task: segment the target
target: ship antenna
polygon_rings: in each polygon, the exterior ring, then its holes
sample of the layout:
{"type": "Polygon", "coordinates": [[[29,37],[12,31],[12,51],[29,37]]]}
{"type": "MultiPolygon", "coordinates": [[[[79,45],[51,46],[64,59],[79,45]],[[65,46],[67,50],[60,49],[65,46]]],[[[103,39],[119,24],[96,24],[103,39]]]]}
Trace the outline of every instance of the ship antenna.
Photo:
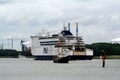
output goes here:
{"type": "Polygon", "coordinates": [[[63,21],[63,29],[66,30],[65,21],[63,21]]]}
{"type": "Polygon", "coordinates": [[[63,21],[63,27],[65,27],[65,21],[63,21]]]}
{"type": "Polygon", "coordinates": [[[78,37],[78,23],[76,23],[76,37],[78,37]]]}

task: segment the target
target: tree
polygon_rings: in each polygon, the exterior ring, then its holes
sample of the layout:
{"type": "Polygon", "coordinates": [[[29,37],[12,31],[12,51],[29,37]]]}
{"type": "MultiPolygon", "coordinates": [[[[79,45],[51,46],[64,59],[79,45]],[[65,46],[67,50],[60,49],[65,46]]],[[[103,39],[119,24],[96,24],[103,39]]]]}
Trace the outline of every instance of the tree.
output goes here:
{"type": "Polygon", "coordinates": [[[88,48],[93,49],[94,53],[94,56],[100,56],[102,54],[101,51],[102,50],[104,50],[105,51],[107,55],[120,55],[120,44],[104,43],[92,43],[94,44],[89,45],[91,44],[87,45],[86,44],[86,48],[88,48]]]}

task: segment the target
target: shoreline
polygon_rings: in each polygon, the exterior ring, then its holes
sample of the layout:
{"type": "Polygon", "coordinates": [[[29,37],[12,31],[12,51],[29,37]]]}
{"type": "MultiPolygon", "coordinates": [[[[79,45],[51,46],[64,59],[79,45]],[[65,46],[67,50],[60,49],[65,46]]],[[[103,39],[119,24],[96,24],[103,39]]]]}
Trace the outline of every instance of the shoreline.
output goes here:
{"type": "MultiPolygon", "coordinates": [[[[108,55],[106,59],[120,59],[120,55],[108,55]]],[[[93,59],[101,59],[103,57],[101,56],[93,56],[93,59]]]]}
{"type": "MultiPolygon", "coordinates": [[[[108,55],[106,59],[120,59],[120,55],[108,55]]],[[[0,58],[18,58],[20,57],[16,57],[6,56],[0,56],[0,58]]],[[[93,56],[93,59],[101,59],[103,57],[101,56],[93,56]]],[[[25,57],[28,58],[35,58],[33,57],[25,57]]]]}

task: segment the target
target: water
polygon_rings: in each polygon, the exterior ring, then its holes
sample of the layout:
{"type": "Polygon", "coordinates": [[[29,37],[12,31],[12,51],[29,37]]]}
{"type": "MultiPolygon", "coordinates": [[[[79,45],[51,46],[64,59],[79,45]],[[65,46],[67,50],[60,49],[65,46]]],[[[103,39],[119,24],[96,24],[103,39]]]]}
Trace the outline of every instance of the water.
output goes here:
{"type": "Polygon", "coordinates": [[[36,61],[32,59],[26,58],[21,59],[7,58],[0,58],[0,80],[119,80],[120,78],[120,60],[106,60],[106,67],[104,68],[102,68],[102,60],[97,60],[97,59],[89,61],[85,60],[86,61],[71,61],[67,64],[60,64],[54,63],[51,61],[36,61]]]}

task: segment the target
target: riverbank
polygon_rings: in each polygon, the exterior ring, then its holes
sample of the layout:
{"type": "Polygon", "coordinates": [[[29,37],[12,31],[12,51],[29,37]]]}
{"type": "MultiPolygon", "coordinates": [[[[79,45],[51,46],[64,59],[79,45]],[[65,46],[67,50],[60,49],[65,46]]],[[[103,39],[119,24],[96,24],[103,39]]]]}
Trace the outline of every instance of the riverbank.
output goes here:
{"type": "MultiPolygon", "coordinates": [[[[120,55],[110,55],[106,57],[108,58],[106,59],[120,59],[120,55]]],[[[0,56],[0,58],[19,58],[19,57],[7,56],[0,56]]],[[[101,56],[94,56],[93,59],[101,59],[103,57],[101,56]]],[[[25,58],[35,58],[32,56],[28,56],[25,58]]]]}
{"type": "MultiPolygon", "coordinates": [[[[107,59],[120,59],[120,55],[109,55],[108,54],[107,59]]],[[[94,56],[93,59],[101,59],[103,57],[101,56],[94,56]]]]}

